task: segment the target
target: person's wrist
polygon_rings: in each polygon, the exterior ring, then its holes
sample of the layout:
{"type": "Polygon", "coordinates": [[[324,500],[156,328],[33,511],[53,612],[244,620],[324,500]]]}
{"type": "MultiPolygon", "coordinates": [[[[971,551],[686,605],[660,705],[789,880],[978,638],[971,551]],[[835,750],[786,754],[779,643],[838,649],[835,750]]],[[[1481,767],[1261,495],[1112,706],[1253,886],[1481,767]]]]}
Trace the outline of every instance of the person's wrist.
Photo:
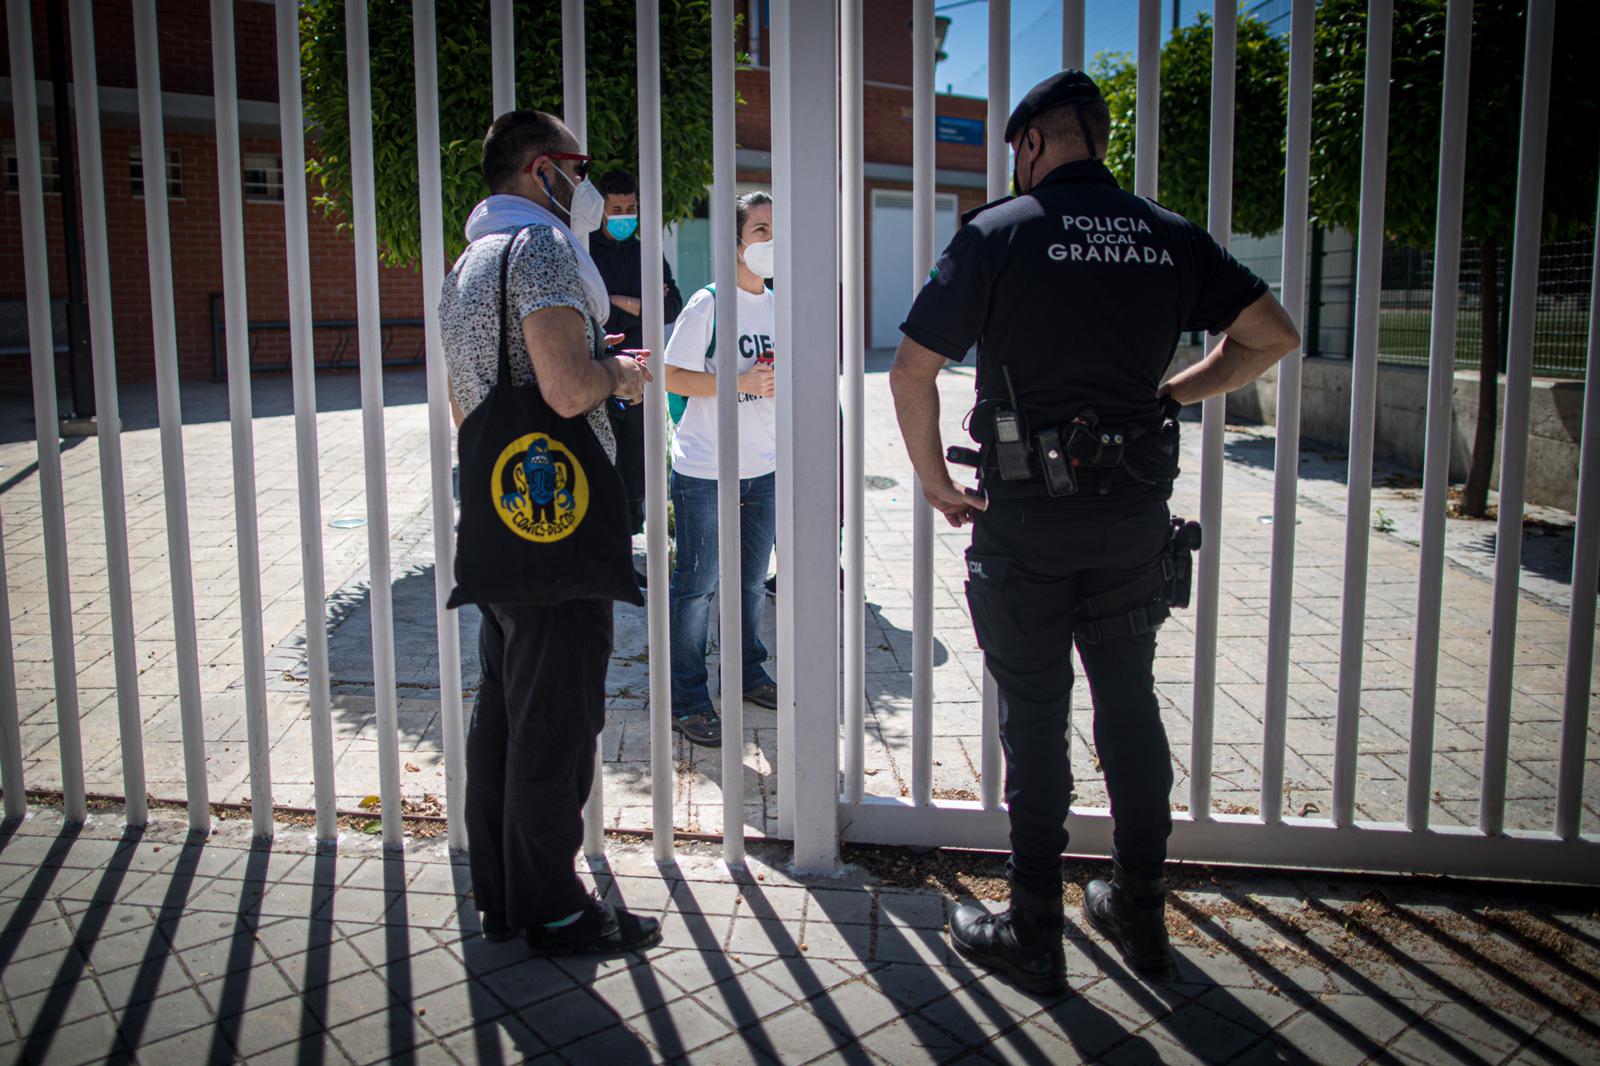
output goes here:
{"type": "Polygon", "coordinates": [[[604,366],[608,379],[608,386],[611,395],[615,395],[620,391],[623,380],[623,369],[619,361],[623,356],[614,356],[604,362],[604,366]]]}

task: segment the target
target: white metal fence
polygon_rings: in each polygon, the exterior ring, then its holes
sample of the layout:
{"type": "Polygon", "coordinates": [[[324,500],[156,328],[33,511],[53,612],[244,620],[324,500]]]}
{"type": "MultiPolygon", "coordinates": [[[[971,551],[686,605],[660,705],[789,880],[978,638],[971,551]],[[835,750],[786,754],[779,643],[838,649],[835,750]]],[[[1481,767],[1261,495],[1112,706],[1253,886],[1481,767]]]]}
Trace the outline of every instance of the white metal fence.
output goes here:
{"type": "MultiPolygon", "coordinates": [[[[1532,0],[1528,17],[1507,382],[1479,824],[1473,829],[1429,826],[1429,806],[1444,560],[1455,285],[1434,286],[1411,733],[1404,825],[1359,822],[1355,815],[1373,462],[1381,240],[1364,241],[1359,264],[1332,810],[1328,819],[1292,817],[1282,811],[1294,579],[1300,377],[1297,355],[1281,364],[1259,816],[1212,813],[1211,786],[1223,508],[1223,402],[1208,400],[1203,415],[1189,810],[1176,814],[1175,858],[1600,882],[1600,838],[1581,832],[1583,776],[1600,567],[1600,433],[1583,439],[1555,816],[1549,830],[1512,832],[1504,827],[1512,670],[1554,0],[1532,0]]],[[[774,0],[770,56],[780,350],[831,349],[842,338],[842,393],[832,362],[779,360],[779,455],[844,451],[842,611],[831,578],[840,557],[834,464],[781,462],[779,471],[779,573],[831,576],[786,582],[778,610],[780,833],[792,840],[798,869],[833,869],[841,840],[1005,848],[998,714],[992,679],[984,678],[981,794],[974,802],[933,797],[932,512],[918,501],[914,527],[912,781],[907,797],[864,794],[863,0],[774,0]]],[[[402,843],[366,6],[346,4],[362,410],[382,832],[386,844],[402,843]]],[[[211,0],[246,722],[253,829],[271,834],[273,796],[267,740],[232,0],[211,0]]],[[[147,818],[115,381],[112,320],[91,0],[71,0],[79,139],[122,770],[129,823],[147,818]]],[[[336,836],[296,0],[277,0],[294,404],[318,838],[336,836]]],[[[445,603],[451,584],[454,523],[450,407],[434,300],[444,272],[434,0],[413,0],[431,489],[449,842],[465,847],[461,647],[445,603]]],[[[172,607],[190,826],[210,825],[185,480],[166,186],[144,187],[172,607]]],[[[735,344],[733,0],[713,0],[714,187],[711,194],[720,364],[719,522],[722,587],[739,584],[735,344]]],[[[665,402],[662,367],[659,0],[637,4],[645,340],[655,376],[646,398],[648,584],[667,589],[665,402]]],[[[29,0],[7,0],[34,402],[39,426],[57,422],[29,0]]],[[[62,786],[68,819],[86,816],[59,440],[43,432],[37,446],[62,786]]],[[[1314,0],[1294,0],[1287,118],[1283,296],[1297,322],[1303,317],[1314,0]]],[[[1459,256],[1471,30],[1470,0],[1450,0],[1444,86],[1435,277],[1454,279],[1459,256]]],[[[908,296],[934,262],[933,0],[914,0],[914,272],[908,296]]],[[[1370,0],[1361,232],[1381,232],[1393,0],[1370,0]]],[[[1235,13],[1231,0],[1215,3],[1210,224],[1219,241],[1230,237],[1235,13]]],[[[652,789],[656,856],[673,850],[668,655],[650,656],[652,789]]],[[[0,551],[0,768],[8,817],[26,810],[3,554],[0,551]]],[[[163,143],[156,0],[133,0],[141,141],[146,159],[163,143]]],[[[991,2],[988,192],[1007,191],[1007,151],[1001,140],[1010,81],[1008,3],[991,2]]],[[[723,704],[725,858],[743,861],[740,701],[723,704]]],[[[585,144],[583,0],[562,0],[565,119],[585,144]]],[[[494,102],[498,113],[515,101],[511,0],[491,0],[494,102]]],[[[1160,0],[1139,0],[1140,100],[1155,101],[1159,85],[1160,0]]],[[[1138,111],[1137,192],[1153,196],[1157,186],[1158,108],[1138,111]]],[[[1110,812],[1074,810],[1074,851],[1106,854],[1110,812]]],[[[1065,65],[1082,66],[1084,3],[1064,3],[1065,65]]],[[[586,811],[585,852],[601,852],[604,798],[599,774],[586,811]]],[[[650,596],[648,634],[652,650],[668,647],[667,598],[650,596]]],[[[723,655],[723,692],[742,692],[738,655],[723,655]]],[[[740,599],[721,598],[723,633],[738,632],[740,599]]],[[[1600,389],[1587,388],[1583,416],[1600,426],[1600,389]]],[[[1600,337],[1591,325],[1588,360],[1600,360],[1600,337]]],[[[1591,324],[1600,319],[1600,285],[1591,293],[1591,324]]]]}

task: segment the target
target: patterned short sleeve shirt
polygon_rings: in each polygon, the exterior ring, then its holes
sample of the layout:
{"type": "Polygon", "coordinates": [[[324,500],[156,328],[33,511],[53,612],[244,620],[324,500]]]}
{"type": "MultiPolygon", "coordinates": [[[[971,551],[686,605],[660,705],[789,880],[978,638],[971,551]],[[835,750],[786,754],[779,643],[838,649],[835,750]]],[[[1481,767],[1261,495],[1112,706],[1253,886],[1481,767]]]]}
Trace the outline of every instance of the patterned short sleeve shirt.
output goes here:
{"type": "MultiPolygon", "coordinates": [[[[453,395],[464,416],[484,401],[498,376],[498,343],[502,329],[508,337],[512,383],[530,387],[536,380],[521,328],[521,321],[535,311],[551,307],[572,307],[584,316],[586,342],[593,348],[597,326],[590,314],[579,277],[576,253],[564,235],[548,225],[532,225],[520,231],[511,230],[482,237],[468,246],[446,278],[440,304],[440,329],[453,395]],[[514,240],[508,268],[506,318],[500,321],[500,258],[509,240],[514,240]]],[[[605,403],[588,413],[588,421],[608,456],[615,463],[617,446],[605,403]]]]}

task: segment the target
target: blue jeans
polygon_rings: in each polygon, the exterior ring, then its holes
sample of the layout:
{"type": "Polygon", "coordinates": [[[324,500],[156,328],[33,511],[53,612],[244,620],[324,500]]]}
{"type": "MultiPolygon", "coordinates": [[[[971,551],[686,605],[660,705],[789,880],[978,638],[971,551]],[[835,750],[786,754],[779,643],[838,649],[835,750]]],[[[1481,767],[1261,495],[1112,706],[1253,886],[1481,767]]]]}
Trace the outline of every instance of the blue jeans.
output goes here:
{"type": "MultiPolygon", "coordinates": [[[[673,473],[671,483],[675,525],[676,561],[670,584],[672,712],[681,717],[711,710],[706,655],[712,601],[718,585],[717,481],[673,473]]],[[[765,578],[775,542],[775,474],[740,480],[740,502],[743,683],[747,692],[773,682],[764,665],[769,653],[759,638],[765,603],[765,578]]],[[[721,639],[722,654],[729,654],[727,638],[721,639]]]]}

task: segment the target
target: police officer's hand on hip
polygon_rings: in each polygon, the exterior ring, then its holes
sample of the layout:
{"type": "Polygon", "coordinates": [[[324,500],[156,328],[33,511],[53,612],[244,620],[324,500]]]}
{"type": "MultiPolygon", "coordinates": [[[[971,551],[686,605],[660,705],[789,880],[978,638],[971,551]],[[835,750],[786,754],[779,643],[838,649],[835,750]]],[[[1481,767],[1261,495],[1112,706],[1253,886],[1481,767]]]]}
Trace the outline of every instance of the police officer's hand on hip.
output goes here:
{"type": "Polygon", "coordinates": [[[1094,735],[1114,817],[1112,879],[1085,886],[1085,915],[1142,975],[1160,978],[1174,973],[1165,927],[1163,867],[1171,824],[1172,763],[1152,679],[1157,629],[1173,607],[1187,605],[1189,562],[1201,530],[1170,516],[1166,504],[1178,471],[1178,407],[1243,386],[1300,343],[1293,323],[1262,282],[1198,226],[1150,200],[1123,191],[1103,162],[1110,117],[1096,85],[1080,71],[1068,69],[1037,85],[1014,110],[1004,134],[1014,153],[1014,195],[969,212],[909,312],[890,380],[906,446],[928,501],[953,525],[973,524],[967,592],[977,639],[999,690],[1012,851],[1008,867],[1012,907],[999,916],[971,904],[956,908],[950,924],[953,945],[962,955],[1035,991],[1059,990],[1066,982],[1061,866],[1072,787],[1067,735],[1074,643],[1090,680],[1096,715],[1094,735]],[[947,360],[961,361],[977,348],[976,400],[967,424],[978,448],[952,447],[947,458],[977,468],[981,493],[961,489],[950,478],[939,430],[938,374],[947,360]],[[1225,336],[1201,361],[1162,384],[1181,334],[1195,329],[1225,336]]]}

